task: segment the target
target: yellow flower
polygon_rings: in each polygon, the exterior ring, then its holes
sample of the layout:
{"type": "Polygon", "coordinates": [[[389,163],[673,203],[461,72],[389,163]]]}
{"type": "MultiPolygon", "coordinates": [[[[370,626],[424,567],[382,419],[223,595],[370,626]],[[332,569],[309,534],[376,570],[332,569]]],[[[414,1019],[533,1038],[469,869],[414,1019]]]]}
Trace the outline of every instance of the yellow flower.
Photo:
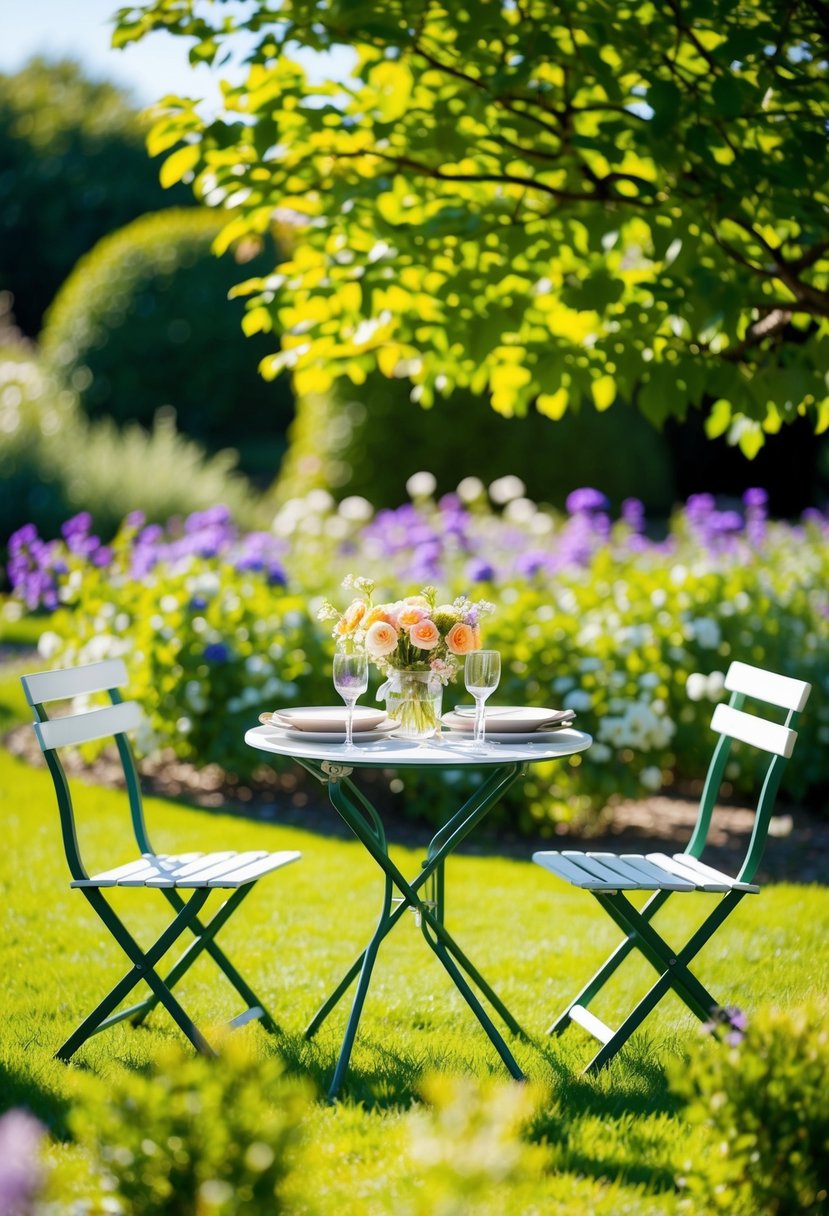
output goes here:
{"type": "Polygon", "coordinates": [[[337,624],[335,628],[339,635],[344,636],[354,632],[364,618],[367,606],[364,600],[357,599],[350,604],[337,624]]]}

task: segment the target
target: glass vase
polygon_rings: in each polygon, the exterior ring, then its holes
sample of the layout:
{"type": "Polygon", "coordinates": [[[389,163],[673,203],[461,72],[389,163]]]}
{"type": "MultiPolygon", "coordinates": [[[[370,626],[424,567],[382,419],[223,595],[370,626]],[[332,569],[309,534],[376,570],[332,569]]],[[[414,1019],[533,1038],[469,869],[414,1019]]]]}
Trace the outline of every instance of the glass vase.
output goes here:
{"type": "Polygon", "coordinates": [[[418,740],[429,738],[440,730],[443,685],[432,672],[402,669],[392,669],[387,680],[378,693],[378,699],[384,699],[388,716],[400,724],[394,737],[418,740]]]}

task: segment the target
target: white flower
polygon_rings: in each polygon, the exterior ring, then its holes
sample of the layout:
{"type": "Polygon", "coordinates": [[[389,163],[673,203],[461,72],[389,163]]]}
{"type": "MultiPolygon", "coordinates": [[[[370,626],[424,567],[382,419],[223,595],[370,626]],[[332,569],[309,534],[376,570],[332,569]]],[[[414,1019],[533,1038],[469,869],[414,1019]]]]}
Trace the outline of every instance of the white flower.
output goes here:
{"type": "Polygon", "coordinates": [[[710,701],[718,701],[722,695],[725,684],[725,676],[723,672],[715,671],[708,676],[707,685],[707,695],[710,701]]]}
{"type": "Polygon", "coordinates": [[[458,484],[457,489],[458,497],[465,503],[473,502],[481,498],[485,491],[484,483],[478,478],[473,476],[463,478],[458,484]]]}
{"type": "Polygon", "coordinates": [[[338,512],[342,518],[354,522],[365,522],[373,516],[373,508],[369,501],[361,496],[353,495],[343,499],[339,505],[338,512]]]}
{"type": "Polygon", "coordinates": [[[719,646],[721,638],[721,631],[717,622],[709,618],[697,618],[689,622],[693,636],[702,649],[715,649],[719,646]]]}
{"type": "Polygon", "coordinates": [[[707,680],[706,676],[698,672],[690,673],[686,682],[686,695],[690,701],[700,701],[706,696],[707,690],[707,680]]]}
{"type": "Polygon", "coordinates": [[[305,498],[305,505],[309,511],[318,514],[322,514],[327,512],[333,508],[334,504],[334,500],[332,496],[328,491],[319,488],[310,491],[305,498]]]}
{"type": "Polygon", "coordinates": [[[411,499],[428,497],[435,493],[437,486],[437,482],[433,474],[427,471],[420,471],[409,477],[406,483],[406,489],[411,499]]]}
{"type": "Polygon", "coordinates": [[[521,498],[525,493],[526,487],[521,479],[513,475],[507,475],[492,482],[489,487],[489,495],[493,502],[503,505],[514,499],[521,498]]]}
{"type": "Polygon", "coordinates": [[[60,652],[63,644],[61,637],[53,631],[46,631],[42,633],[39,638],[37,647],[39,655],[46,660],[50,659],[60,652]]]}
{"type": "Polygon", "coordinates": [[[658,790],[662,785],[662,777],[661,770],[655,766],[649,766],[640,772],[640,783],[647,789],[653,791],[658,790]]]}

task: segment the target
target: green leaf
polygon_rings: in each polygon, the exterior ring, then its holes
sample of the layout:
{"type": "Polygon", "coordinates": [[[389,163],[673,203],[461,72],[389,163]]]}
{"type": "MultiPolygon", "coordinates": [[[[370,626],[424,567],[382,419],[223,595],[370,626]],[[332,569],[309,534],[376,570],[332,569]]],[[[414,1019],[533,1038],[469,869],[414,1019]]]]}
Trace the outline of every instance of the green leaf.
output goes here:
{"type": "Polygon", "coordinates": [[[200,161],[201,151],[199,144],[188,144],[174,151],[164,162],[159,173],[159,178],[163,187],[168,188],[180,181],[185,175],[193,170],[200,161]]]}

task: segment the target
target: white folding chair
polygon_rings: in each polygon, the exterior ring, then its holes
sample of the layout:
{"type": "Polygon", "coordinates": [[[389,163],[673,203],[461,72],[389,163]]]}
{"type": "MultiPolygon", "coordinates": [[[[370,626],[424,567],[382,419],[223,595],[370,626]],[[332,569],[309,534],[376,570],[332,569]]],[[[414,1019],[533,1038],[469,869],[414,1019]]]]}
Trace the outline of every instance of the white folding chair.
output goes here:
{"type": "Polygon", "coordinates": [[[612,1059],[666,993],[672,989],[702,1022],[711,1019],[723,1008],[690,970],[690,963],[745,895],[761,889],[753,882],[763,854],[774,803],[783,769],[798,737],[795,728],[811,691],[810,684],[734,661],[728,671],[724,687],[732,694],[729,703],[716,706],[711,726],[719,736],[710,764],[693,833],[683,853],[614,854],[602,852],[539,851],[532,860],[569,884],[589,891],[627,936],[547,1031],[560,1035],[572,1020],[603,1044],[585,1071],[600,1069],[612,1059]],[[742,865],[735,879],[701,861],[713,812],[734,739],[749,745],[767,755],[752,833],[742,865]],[[657,981],[615,1031],[602,1022],[588,1007],[619,966],[636,949],[658,973],[657,981]],[[722,897],[681,950],[672,949],[652,925],[653,917],[674,893],[715,892],[722,897]],[[775,723],[743,710],[747,697],[787,711],[784,723],[775,723]],[[651,891],[655,893],[639,911],[624,892],[651,891]]]}
{"type": "MultiPolygon", "coordinates": [[[[67,1061],[90,1036],[128,1018],[137,1026],[160,1002],[201,1054],[217,1054],[171,992],[202,952],[207,952],[245,1002],[247,1009],[230,1023],[233,1027],[257,1017],[271,1033],[279,1030],[265,1006],[216,943],[215,936],[260,878],[300,858],[298,851],[159,854],[151,847],[145,824],[139,780],[126,732],[140,725],[142,711],[134,701],[123,701],[118,690],[127,683],[126,668],[121,660],[110,660],[85,666],[22,676],[21,681],[35,716],[34,729],[56,788],[64,848],[72,880],[70,886],[79,888],[130,960],[131,968],[58,1050],[57,1057],[67,1061]],[[76,829],[74,809],[66,774],[57,753],[59,748],[109,737],[114,737],[123,767],[133,834],[137,845],[130,860],[90,875],[82,861],[76,829]],[[158,889],[176,913],[170,925],[148,949],[140,947],[102,892],[115,887],[158,889]],[[111,704],[50,720],[44,704],[102,692],[108,693],[111,704]],[[195,938],[163,979],[155,969],[168,949],[188,930],[195,938]],[[198,916],[213,889],[225,889],[231,894],[208,922],[198,916]],[[127,1009],[117,1008],[142,980],[150,987],[150,995],[127,1009]]],[[[113,841],[119,845],[123,835],[114,830],[113,841]]]]}

